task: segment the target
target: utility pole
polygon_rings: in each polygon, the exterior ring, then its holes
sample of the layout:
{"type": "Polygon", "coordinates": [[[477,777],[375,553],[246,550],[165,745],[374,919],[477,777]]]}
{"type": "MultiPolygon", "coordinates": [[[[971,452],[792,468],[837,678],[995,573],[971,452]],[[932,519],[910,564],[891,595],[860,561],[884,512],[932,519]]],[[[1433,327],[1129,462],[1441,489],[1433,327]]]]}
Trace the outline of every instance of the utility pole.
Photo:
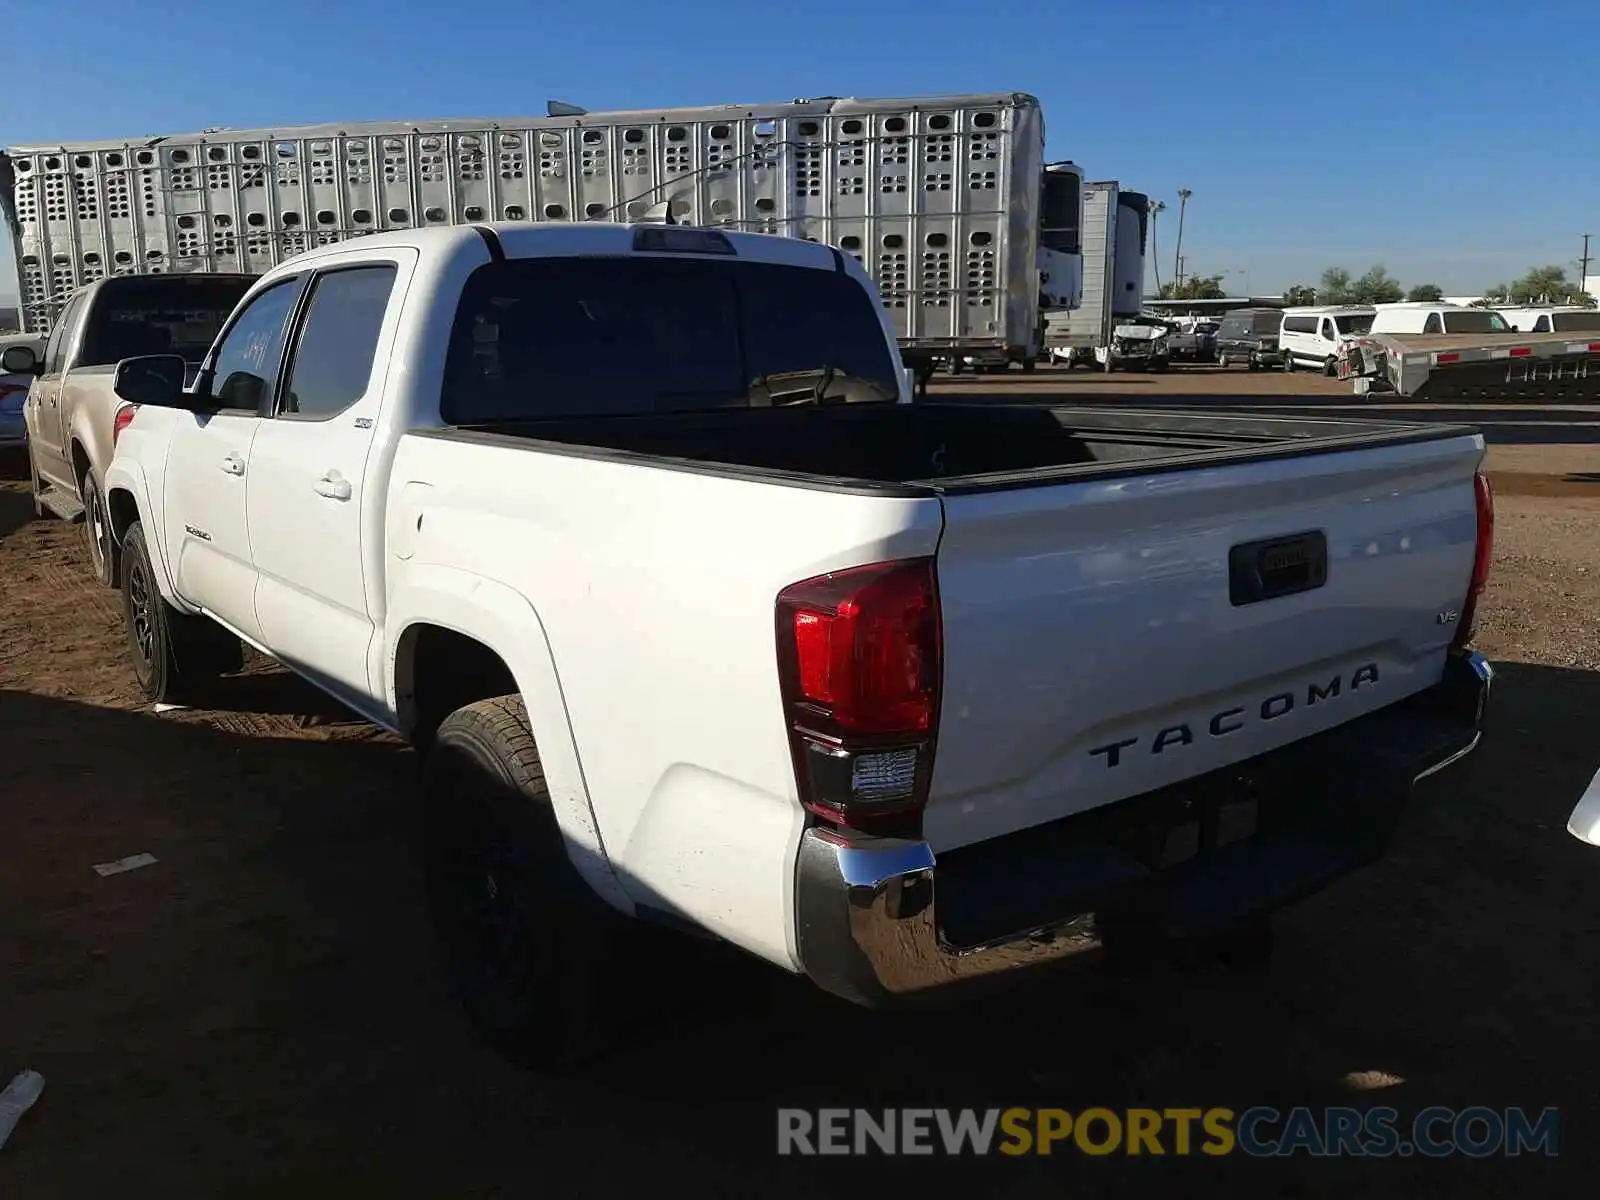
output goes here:
{"type": "Polygon", "coordinates": [[[1583,253],[1580,260],[1579,285],[1580,290],[1584,289],[1589,273],[1589,266],[1591,259],[1589,252],[1589,244],[1592,235],[1587,233],[1583,236],[1583,253]]]}
{"type": "Polygon", "coordinates": [[[1192,196],[1192,189],[1182,188],[1178,192],[1180,203],[1180,212],[1175,251],[1175,285],[1181,285],[1183,276],[1181,255],[1185,213],[1188,199],[1192,196]]]}

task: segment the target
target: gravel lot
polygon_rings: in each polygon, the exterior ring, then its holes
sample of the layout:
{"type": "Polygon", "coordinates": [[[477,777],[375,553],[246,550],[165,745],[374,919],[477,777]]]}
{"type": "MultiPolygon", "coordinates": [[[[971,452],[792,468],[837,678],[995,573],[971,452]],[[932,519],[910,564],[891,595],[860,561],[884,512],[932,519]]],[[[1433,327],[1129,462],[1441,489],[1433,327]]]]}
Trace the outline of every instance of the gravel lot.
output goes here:
{"type": "MultiPolygon", "coordinates": [[[[968,1196],[1120,1195],[1159,1184],[1187,1195],[1590,1195],[1600,1160],[1595,945],[1600,926],[1600,855],[1564,835],[1565,816],[1600,761],[1600,451],[1600,410],[1380,410],[1482,422],[1499,491],[1498,555],[1479,643],[1500,665],[1493,730],[1472,760],[1425,786],[1388,861],[1283,916],[1276,960],[1265,975],[1160,974],[1128,980],[1075,971],[968,1004],[893,1014],[862,1013],[716,947],[677,946],[616,995],[618,1050],[580,1072],[545,1078],[509,1068],[473,1042],[438,982],[418,891],[411,754],[263,663],[234,683],[223,711],[152,715],[134,700],[115,597],[89,583],[78,528],[32,520],[23,469],[13,462],[0,483],[0,726],[7,784],[0,808],[0,1084],[25,1065],[45,1073],[47,1093],[0,1154],[0,1196],[469,1195],[611,1195],[676,1179],[705,1195],[826,1196],[905,1186],[968,1196]],[[779,1161],[773,1157],[774,1106],[1340,1104],[1562,1107],[1560,1158],[1284,1162],[1057,1157],[1013,1162],[779,1161]],[[157,865],[103,880],[89,866],[146,850],[157,865]]],[[[1222,404],[1231,393],[1270,410],[1337,412],[1353,399],[1322,379],[1199,369],[1155,377],[1055,373],[939,384],[939,393],[1083,397],[1086,402],[1222,404]]]]}

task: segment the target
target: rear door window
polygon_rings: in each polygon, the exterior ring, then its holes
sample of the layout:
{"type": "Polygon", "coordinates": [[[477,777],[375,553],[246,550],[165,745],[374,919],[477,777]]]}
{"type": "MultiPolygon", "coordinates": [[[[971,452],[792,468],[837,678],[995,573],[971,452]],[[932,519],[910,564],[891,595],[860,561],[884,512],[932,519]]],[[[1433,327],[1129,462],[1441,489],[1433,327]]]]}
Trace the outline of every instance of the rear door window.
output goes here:
{"type": "Polygon", "coordinates": [[[288,386],[278,408],[279,415],[318,419],[332,417],[362,398],[367,393],[380,333],[397,270],[392,263],[335,270],[319,275],[314,283],[291,366],[288,386]]]}
{"type": "Polygon", "coordinates": [[[894,401],[899,387],[878,311],[865,290],[849,276],[833,270],[723,260],[642,257],[529,259],[487,264],[468,278],[453,327],[441,405],[444,420],[457,425],[560,417],[623,415],[753,406],[809,400],[819,394],[851,401],[894,401]]]}

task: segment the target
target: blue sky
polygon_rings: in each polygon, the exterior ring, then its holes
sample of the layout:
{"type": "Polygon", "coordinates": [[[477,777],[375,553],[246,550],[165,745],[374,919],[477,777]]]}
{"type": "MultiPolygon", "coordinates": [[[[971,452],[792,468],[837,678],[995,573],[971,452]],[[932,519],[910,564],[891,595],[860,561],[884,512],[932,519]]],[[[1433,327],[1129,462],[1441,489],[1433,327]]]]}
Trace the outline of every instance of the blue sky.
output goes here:
{"type": "MultiPolygon", "coordinates": [[[[1183,0],[926,0],[915,6],[820,0],[795,3],[682,0],[670,6],[626,0],[572,6],[486,0],[456,5],[290,0],[252,6],[167,0],[7,0],[7,66],[0,110],[0,145],[325,121],[538,114],[552,96],[598,109],[780,100],[809,95],[907,96],[932,92],[1028,91],[1044,102],[1051,156],[1079,161],[1091,179],[1114,179],[1172,205],[1161,226],[1162,276],[1170,275],[1178,187],[1193,189],[1183,242],[1189,272],[1230,272],[1230,291],[1276,292],[1338,263],[1357,273],[1380,261],[1407,283],[1436,281],[1449,293],[1473,291],[1540,263],[1563,263],[1574,276],[1583,232],[1600,232],[1600,160],[1594,123],[1600,110],[1600,5],[1593,0],[1426,0],[1307,3],[1183,0]]],[[[0,246],[0,296],[16,292],[9,246],[0,246]]]]}

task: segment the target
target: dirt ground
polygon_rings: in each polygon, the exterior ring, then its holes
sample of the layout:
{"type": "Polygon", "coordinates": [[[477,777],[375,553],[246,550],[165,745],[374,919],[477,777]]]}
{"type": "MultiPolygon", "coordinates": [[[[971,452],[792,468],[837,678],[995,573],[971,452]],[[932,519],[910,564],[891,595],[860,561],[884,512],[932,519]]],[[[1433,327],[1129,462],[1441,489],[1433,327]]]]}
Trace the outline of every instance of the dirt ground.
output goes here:
{"type": "Polygon", "coordinates": [[[1323,379],[1195,369],[1155,378],[1058,372],[937,384],[940,394],[1208,406],[1241,397],[1256,409],[1462,419],[1484,427],[1498,491],[1497,558],[1479,645],[1498,663],[1492,730],[1476,756],[1422,788],[1391,858],[1281,917],[1277,957],[1264,976],[1205,972],[1120,979],[1075,970],[959,1005],[890,1013],[859,1012],[737,955],[688,944],[617,999],[633,1018],[610,1056],[579,1071],[545,1077],[513,1069],[477,1045],[455,1012],[437,975],[418,888],[412,754],[263,663],[229,685],[219,711],[154,714],[137,702],[123,655],[118,597],[89,582],[79,528],[33,519],[22,464],[6,461],[0,486],[0,1086],[25,1065],[46,1075],[46,1093],[0,1153],[0,1197],[613,1195],[681,1182],[705,1196],[829,1196],[911,1185],[940,1196],[1134,1195],[1158,1187],[1188,1195],[1590,1195],[1600,1162],[1597,1017],[1600,854],[1565,835],[1564,819],[1600,761],[1600,409],[1368,407],[1323,379]],[[1477,1160],[1092,1159],[1074,1153],[1017,1161],[777,1160],[776,1106],[1227,1105],[1560,1106],[1560,1157],[1477,1160]],[[90,866],[143,851],[156,865],[103,879],[90,866]]]}

